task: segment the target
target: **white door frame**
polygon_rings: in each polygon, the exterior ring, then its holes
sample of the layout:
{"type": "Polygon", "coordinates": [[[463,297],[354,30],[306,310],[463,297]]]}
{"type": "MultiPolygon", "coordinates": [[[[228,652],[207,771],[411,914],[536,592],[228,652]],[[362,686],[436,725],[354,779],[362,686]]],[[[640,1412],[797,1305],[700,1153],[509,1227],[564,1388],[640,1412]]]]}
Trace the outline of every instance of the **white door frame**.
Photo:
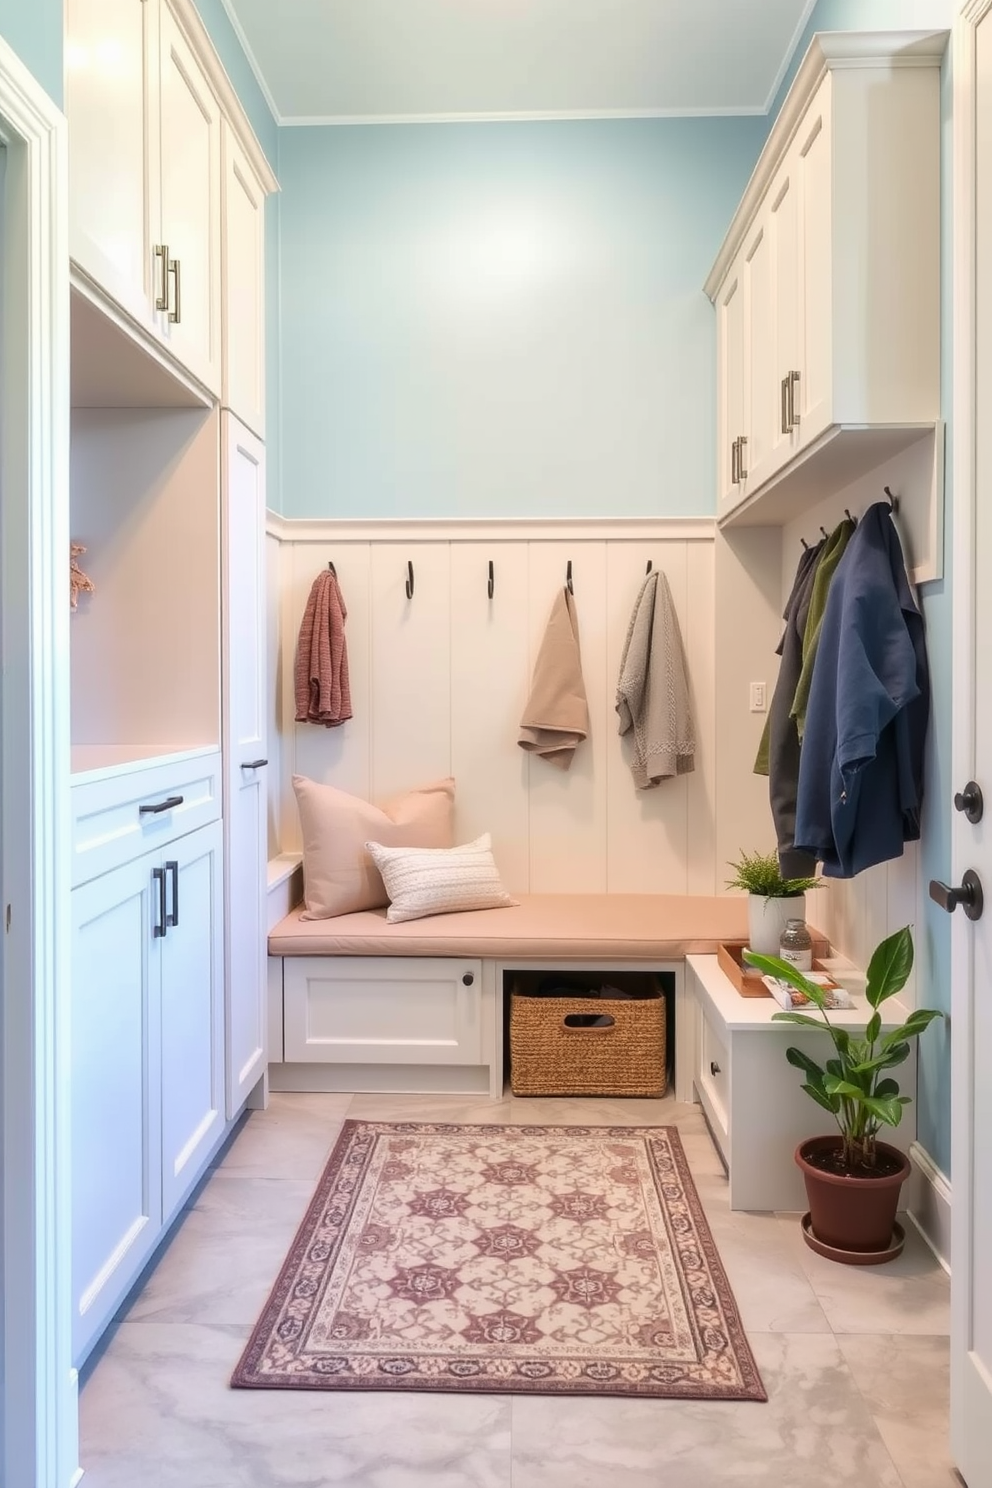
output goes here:
{"type": "MultiPolygon", "coordinates": [[[[976,766],[975,631],[976,565],[976,292],[976,32],[992,0],[964,0],[953,36],[953,381],[953,544],[952,777],[957,789],[974,776],[976,766]]],[[[974,1117],[971,1099],[974,1077],[974,996],[990,996],[990,988],[975,989],[973,935],[964,915],[953,916],[951,942],[952,1176],[953,1188],[951,1323],[951,1444],[954,1461],[979,1488],[987,1468],[970,1461],[968,1416],[987,1410],[969,1354],[971,1339],[971,1278],[976,1262],[973,1231],[974,1117]]],[[[959,883],[975,847],[974,828],[956,812],[952,830],[952,882],[959,883]]]]}
{"type": "Polygon", "coordinates": [[[69,321],[66,120],[12,50],[0,39],[0,135],[7,152],[2,291],[4,298],[0,376],[4,413],[0,525],[2,529],[3,691],[0,785],[3,793],[2,851],[5,903],[0,906],[4,993],[0,1045],[2,1063],[3,1137],[3,1416],[0,1481],[37,1488],[67,1488],[78,1476],[76,1381],[70,1346],[68,1104],[69,917],[67,840],[69,769],[68,553],[69,549],[69,321]]]}

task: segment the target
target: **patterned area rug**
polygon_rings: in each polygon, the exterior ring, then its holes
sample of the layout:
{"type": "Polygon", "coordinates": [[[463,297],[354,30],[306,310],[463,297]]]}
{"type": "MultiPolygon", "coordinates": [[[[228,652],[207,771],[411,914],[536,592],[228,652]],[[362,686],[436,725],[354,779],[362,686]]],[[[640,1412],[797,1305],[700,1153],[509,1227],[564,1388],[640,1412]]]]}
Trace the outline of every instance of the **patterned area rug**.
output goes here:
{"type": "Polygon", "coordinates": [[[675,1128],[500,1126],[347,1121],[266,1306],[231,1381],[240,1387],[597,1394],[743,1400],[767,1399],[675,1128]]]}

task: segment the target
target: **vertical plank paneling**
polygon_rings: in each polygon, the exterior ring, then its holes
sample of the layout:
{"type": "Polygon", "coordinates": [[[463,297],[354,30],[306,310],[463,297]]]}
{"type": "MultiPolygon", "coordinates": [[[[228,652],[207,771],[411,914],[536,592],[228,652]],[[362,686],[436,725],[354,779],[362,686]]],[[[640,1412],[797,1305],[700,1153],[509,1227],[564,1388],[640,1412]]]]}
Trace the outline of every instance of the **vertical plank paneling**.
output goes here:
{"type": "MultiPolygon", "coordinates": [[[[345,627],[353,718],[334,728],[304,723],[295,723],[295,772],[363,797],[370,795],[371,695],[369,649],[370,608],[370,550],[368,544],[336,545],[306,544],[298,549],[292,588],[299,622],[313,581],[329,560],[333,561],[347,612],[345,627]]],[[[292,653],[295,663],[295,636],[292,653]]]]}
{"type": "Polygon", "coordinates": [[[606,759],[607,739],[606,544],[602,542],[563,542],[531,544],[529,620],[530,644],[528,683],[557,591],[564,582],[567,562],[571,560],[584,678],[590,716],[590,735],[578,748],[569,771],[563,772],[532,754],[528,762],[530,809],[530,891],[535,893],[607,891],[606,854],[606,759]]]}
{"type": "Polygon", "coordinates": [[[287,774],[284,764],[287,754],[287,744],[283,726],[282,691],[284,660],[282,642],[281,609],[284,586],[284,557],[288,560],[289,552],[271,533],[265,539],[266,649],[265,667],[267,711],[266,715],[268,767],[267,816],[267,852],[270,859],[281,853],[286,835],[282,795],[283,781],[287,774]]]}
{"type": "Polygon", "coordinates": [[[716,861],[716,708],[714,593],[714,544],[710,542],[692,542],[687,545],[687,600],[684,631],[691,702],[696,727],[696,749],[695,770],[686,779],[687,828],[686,849],[686,892],[693,894],[710,894],[723,891],[726,878],[722,863],[716,861]]]}
{"type": "MultiPolygon", "coordinates": [[[[683,630],[687,606],[687,571],[686,542],[607,543],[607,707],[606,770],[608,828],[607,839],[607,889],[614,893],[685,893],[687,885],[687,776],[671,778],[648,790],[636,789],[629,765],[634,751],[632,733],[620,739],[615,704],[616,682],[633,608],[643,583],[648,559],[666,576],[683,630]]],[[[660,668],[661,658],[654,659],[660,668]]]]}
{"type": "Polygon", "coordinates": [[[371,556],[371,793],[376,800],[451,774],[451,668],[450,551],[447,542],[373,545],[371,556]],[[406,597],[407,562],[414,565],[414,590],[412,598],[406,597]]]}
{"type": "Polygon", "coordinates": [[[504,884],[512,891],[527,893],[530,881],[529,849],[528,760],[517,744],[518,727],[530,680],[528,601],[529,545],[525,543],[458,543],[451,547],[451,759],[456,785],[456,828],[459,841],[469,840],[488,830],[492,835],[494,855],[504,884]],[[493,561],[493,598],[488,595],[488,562],[493,561]]]}

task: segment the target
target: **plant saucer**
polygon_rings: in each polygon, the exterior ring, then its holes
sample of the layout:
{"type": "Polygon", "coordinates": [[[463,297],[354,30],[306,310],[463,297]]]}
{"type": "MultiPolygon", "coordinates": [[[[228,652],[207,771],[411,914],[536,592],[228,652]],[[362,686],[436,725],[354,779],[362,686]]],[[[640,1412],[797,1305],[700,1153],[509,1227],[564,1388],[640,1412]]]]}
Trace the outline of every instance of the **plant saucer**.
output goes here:
{"type": "Polygon", "coordinates": [[[898,1221],[895,1221],[890,1246],[881,1251],[871,1251],[853,1250],[832,1246],[818,1239],[812,1229],[810,1211],[802,1215],[801,1226],[804,1241],[812,1250],[828,1259],[841,1263],[852,1265],[877,1265],[893,1260],[902,1252],[905,1242],[905,1231],[898,1221]]]}

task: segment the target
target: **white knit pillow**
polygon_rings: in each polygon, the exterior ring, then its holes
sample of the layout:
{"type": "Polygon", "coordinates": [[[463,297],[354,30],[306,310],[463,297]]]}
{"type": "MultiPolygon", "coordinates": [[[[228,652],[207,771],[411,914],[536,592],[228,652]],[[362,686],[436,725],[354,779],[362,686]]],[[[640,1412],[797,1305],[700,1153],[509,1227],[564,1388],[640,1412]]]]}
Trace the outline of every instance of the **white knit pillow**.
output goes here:
{"type": "Polygon", "coordinates": [[[447,849],[391,847],[370,840],[365,845],[382,877],[390,902],[387,912],[387,921],[401,922],[439,914],[510,906],[516,903],[503,888],[491,851],[491,837],[487,832],[474,841],[447,849]]]}

